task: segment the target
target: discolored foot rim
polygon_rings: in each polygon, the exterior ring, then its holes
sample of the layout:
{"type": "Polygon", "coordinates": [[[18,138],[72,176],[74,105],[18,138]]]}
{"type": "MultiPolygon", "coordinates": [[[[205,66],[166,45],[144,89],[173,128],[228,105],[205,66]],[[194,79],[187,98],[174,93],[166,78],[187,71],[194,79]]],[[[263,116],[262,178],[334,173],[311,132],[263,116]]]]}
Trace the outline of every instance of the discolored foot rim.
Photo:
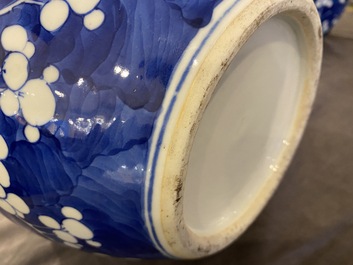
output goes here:
{"type": "Polygon", "coordinates": [[[322,37],[320,23],[313,0],[271,0],[233,1],[222,1],[216,9],[211,23],[199,32],[186,51],[173,75],[164,103],[162,112],[155,127],[149,161],[149,172],[146,180],[145,215],[148,229],[155,245],[166,256],[189,259],[198,258],[210,255],[224,248],[241,235],[253,221],[268,201],[281,179],[298,145],[310,112],[319,76],[322,52],[322,37]]]}

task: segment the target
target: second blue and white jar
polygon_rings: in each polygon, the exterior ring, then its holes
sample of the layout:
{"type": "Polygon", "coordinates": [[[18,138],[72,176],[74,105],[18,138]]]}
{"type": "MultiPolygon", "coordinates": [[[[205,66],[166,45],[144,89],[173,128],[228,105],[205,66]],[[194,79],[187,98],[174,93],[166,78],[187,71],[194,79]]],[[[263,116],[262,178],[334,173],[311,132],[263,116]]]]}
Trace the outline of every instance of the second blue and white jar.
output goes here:
{"type": "Polygon", "coordinates": [[[322,23],[323,31],[326,35],[332,29],[342,14],[349,1],[350,0],[314,0],[320,15],[322,23]]]}

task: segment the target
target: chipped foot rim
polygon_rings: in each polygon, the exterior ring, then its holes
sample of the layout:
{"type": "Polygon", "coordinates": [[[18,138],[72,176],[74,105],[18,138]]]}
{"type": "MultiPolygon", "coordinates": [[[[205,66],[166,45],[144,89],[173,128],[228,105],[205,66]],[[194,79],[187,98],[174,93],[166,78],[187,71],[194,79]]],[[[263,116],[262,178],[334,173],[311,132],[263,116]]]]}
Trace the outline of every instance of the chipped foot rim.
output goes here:
{"type": "Polygon", "coordinates": [[[156,247],[166,256],[187,259],[200,258],[220,251],[240,236],[253,221],[266,204],[280,181],[297,147],[309,116],[319,77],[322,52],[322,36],[320,23],[314,3],[310,0],[289,1],[285,0],[244,0],[240,1],[224,1],[216,8],[211,22],[197,34],[185,52],[174,73],[165,98],[163,108],[154,130],[149,159],[149,173],[146,180],[145,203],[145,217],[149,233],[156,247]]]}

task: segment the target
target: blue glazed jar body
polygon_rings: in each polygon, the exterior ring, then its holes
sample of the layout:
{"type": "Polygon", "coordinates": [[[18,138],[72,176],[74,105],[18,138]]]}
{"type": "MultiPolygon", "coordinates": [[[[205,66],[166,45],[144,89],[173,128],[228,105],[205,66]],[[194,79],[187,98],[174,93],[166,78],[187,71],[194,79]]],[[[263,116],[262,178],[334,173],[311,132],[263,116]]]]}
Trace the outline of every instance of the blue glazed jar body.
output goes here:
{"type": "MultiPolygon", "coordinates": [[[[6,92],[12,92],[19,101],[19,107],[8,115],[1,111],[0,134],[5,141],[9,151],[1,162],[9,175],[11,184],[5,188],[7,195],[14,194],[21,197],[30,210],[24,212],[23,222],[29,224],[49,238],[61,240],[79,248],[96,251],[95,244],[86,244],[90,240],[98,243],[100,252],[121,256],[144,257],[156,257],[160,256],[149,239],[143,220],[143,210],[144,176],[146,168],[148,147],[154,123],[161,105],[171,73],[188,43],[202,25],[208,23],[216,2],[210,0],[200,4],[190,2],[186,5],[181,1],[130,1],[105,0],[99,2],[85,14],[81,14],[73,1],[62,2],[68,9],[68,14],[59,25],[52,27],[43,17],[53,2],[21,3],[10,10],[8,4],[1,7],[8,11],[0,16],[1,31],[16,26],[26,33],[26,42],[35,47],[33,56],[26,55],[24,49],[6,48],[5,40],[1,49],[3,66],[2,75],[2,106],[6,111],[6,92]],[[19,99],[29,97],[22,92],[30,80],[44,80],[55,99],[55,113],[51,119],[41,123],[26,120],[26,105],[19,99]],[[10,55],[23,54],[28,60],[28,76],[19,89],[10,86],[5,77],[10,55]],[[79,221],[94,232],[94,237],[84,236],[74,238],[65,234],[64,221],[71,218],[63,214],[64,207],[70,207],[83,213],[79,221]],[[85,18],[99,9],[104,15],[104,21],[93,31],[85,26],[85,18]],[[44,71],[50,65],[58,70],[58,78],[51,83],[45,80],[44,71]],[[25,127],[38,129],[41,137],[32,143],[25,134],[25,127]],[[42,222],[43,218],[52,218],[58,223],[48,226],[42,222]]],[[[44,111],[47,102],[39,99],[36,103],[44,105],[37,113],[44,111]]],[[[19,42],[13,33],[13,42],[19,42]]]]}

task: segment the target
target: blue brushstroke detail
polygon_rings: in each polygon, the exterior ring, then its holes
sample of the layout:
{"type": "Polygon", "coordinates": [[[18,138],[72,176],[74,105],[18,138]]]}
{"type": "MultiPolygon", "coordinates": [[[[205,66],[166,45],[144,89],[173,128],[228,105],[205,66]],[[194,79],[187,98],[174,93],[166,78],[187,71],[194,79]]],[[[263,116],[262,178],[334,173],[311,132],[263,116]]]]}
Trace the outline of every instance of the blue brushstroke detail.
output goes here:
{"type": "Polygon", "coordinates": [[[197,27],[201,27],[206,25],[210,22],[212,15],[214,6],[218,3],[214,0],[166,0],[167,3],[176,8],[180,9],[185,20],[192,25],[197,27]]]}
{"type": "MultiPolygon", "coordinates": [[[[50,32],[40,26],[40,6],[36,4],[21,4],[7,14],[0,16],[0,31],[10,25],[18,24],[26,29],[29,40],[36,48],[35,54],[29,61],[29,79],[41,78],[44,69],[51,64],[60,70],[60,79],[50,86],[56,100],[55,118],[40,129],[41,139],[35,144],[28,143],[23,134],[26,123],[21,114],[8,118],[0,110],[0,132],[9,147],[9,156],[2,162],[9,172],[11,185],[5,189],[7,193],[13,193],[21,197],[31,210],[24,220],[17,219],[21,224],[31,223],[35,228],[44,232],[46,237],[57,240],[52,231],[38,220],[39,215],[51,216],[60,223],[64,218],[61,212],[62,207],[69,206],[79,210],[83,215],[81,222],[93,231],[95,240],[103,244],[99,249],[83,244],[86,251],[99,251],[110,255],[143,258],[163,257],[153,244],[145,225],[143,204],[146,169],[150,139],[171,75],[186,47],[202,26],[210,21],[214,7],[221,1],[113,0],[101,0],[97,7],[105,13],[104,23],[94,31],[87,30],[83,24],[83,17],[70,11],[69,18],[58,31],[50,32]]],[[[2,1],[0,5],[1,9],[16,1],[2,1]]],[[[0,46],[0,61],[4,60],[5,52],[0,46]]],[[[0,75],[0,87],[7,86],[0,75]]]]}

